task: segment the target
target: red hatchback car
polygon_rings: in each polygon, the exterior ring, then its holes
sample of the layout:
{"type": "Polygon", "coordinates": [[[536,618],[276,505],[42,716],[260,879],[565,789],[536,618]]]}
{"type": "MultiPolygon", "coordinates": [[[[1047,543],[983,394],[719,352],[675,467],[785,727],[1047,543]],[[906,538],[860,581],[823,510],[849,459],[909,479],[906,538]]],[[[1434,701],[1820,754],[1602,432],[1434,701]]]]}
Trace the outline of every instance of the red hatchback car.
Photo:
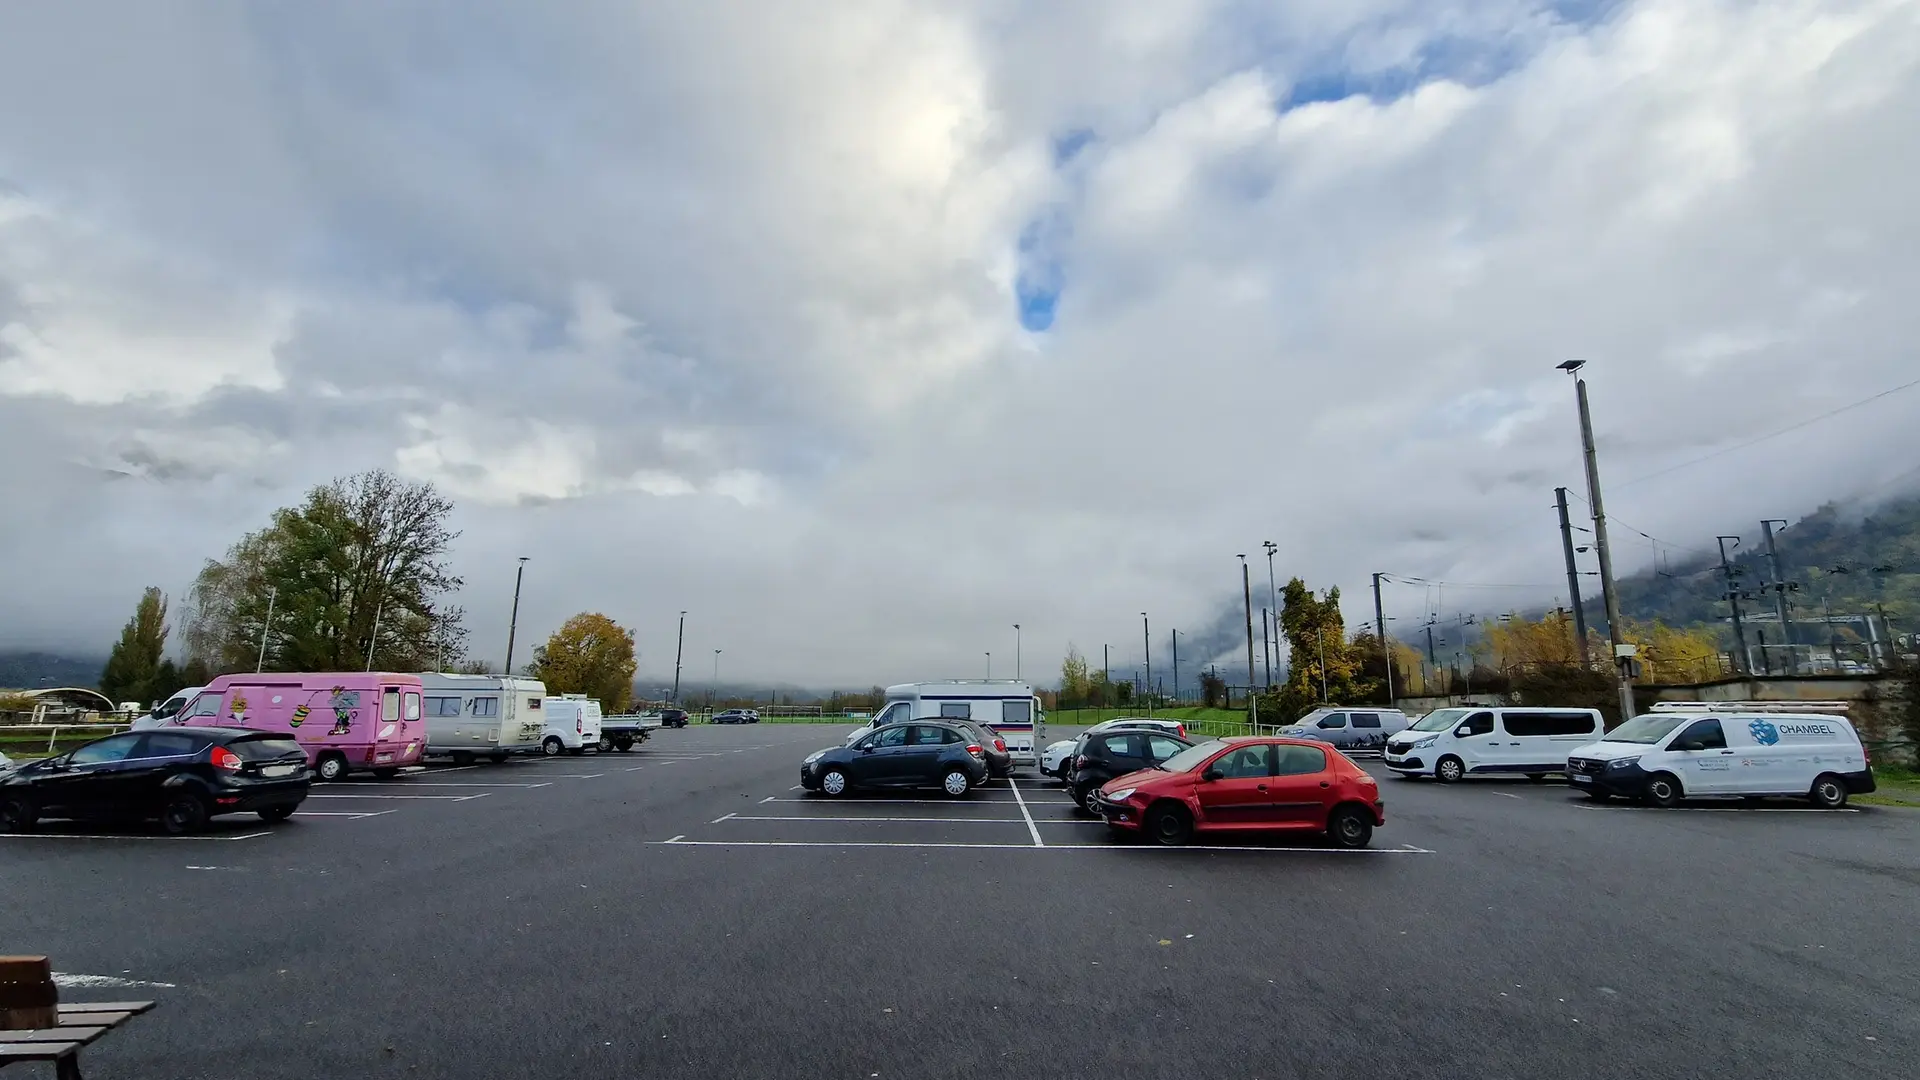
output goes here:
{"type": "Polygon", "coordinates": [[[1202,742],[1152,768],[1127,774],[1105,783],[1092,803],[1116,836],[1143,835],[1167,845],[1184,844],[1197,833],[1325,833],[1338,848],[1360,848],[1368,845],[1375,827],[1384,825],[1384,807],[1376,780],[1325,742],[1276,737],[1238,737],[1202,742]]]}

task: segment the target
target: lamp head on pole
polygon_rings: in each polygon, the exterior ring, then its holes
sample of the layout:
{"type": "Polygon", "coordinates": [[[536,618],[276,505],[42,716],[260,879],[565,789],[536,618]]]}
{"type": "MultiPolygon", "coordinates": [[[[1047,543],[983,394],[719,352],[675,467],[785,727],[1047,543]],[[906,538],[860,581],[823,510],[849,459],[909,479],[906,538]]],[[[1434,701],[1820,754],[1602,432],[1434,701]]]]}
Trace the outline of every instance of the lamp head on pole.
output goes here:
{"type": "Polygon", "coordinates": [[[1570,375],[1575,375],[1579,370],[1585,366],[1586,361],[1582,360],[1568,360],[1557,365],[1557,369],[1565,372],[1570,375]]]}

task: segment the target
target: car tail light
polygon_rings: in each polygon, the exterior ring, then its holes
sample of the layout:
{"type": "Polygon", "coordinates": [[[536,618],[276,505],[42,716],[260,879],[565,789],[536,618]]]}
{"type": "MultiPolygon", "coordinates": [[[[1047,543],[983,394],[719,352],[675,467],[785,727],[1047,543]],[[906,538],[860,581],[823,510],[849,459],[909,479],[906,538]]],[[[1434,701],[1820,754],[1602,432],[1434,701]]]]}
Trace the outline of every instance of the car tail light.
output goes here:
{"type": "Polygon", "coordinates": [[[1006,744],[1003,739],[997,738],[994,741],[994,745],[997,752],[1006,752],[1006,744]]]}
{"type": "Polygon", "coordinates": [[[1187,738],[1187,730],[1183,724],[1179,724],[1177,729],[1178,736],[1183,739],[1187,738]]]}
{"type": "Polygon", "coordinates": [[[240,771],[243,767],[243,762],[239,755],[225,747],[217,746],[210,751],[209,761],[213,766],[232,771],[240,771]]]}
{"type": "Polygon", "coordinates": [[[1074,763],[1076,768],[1084,769],[1090,766],[1090,760],[1086,755],[1081,755],[1076,758],[1074,763]]]}
{"type": "Polygon", "coordinates": [[[584,735],[584,723],[583,719],[577,719],[576,724],[576,733],[584,735]]]}
{"type": "Polygon", "coordinates": [[[984,748],[977,744],[969,744],[966,749],[969,754],[977,758],[984,756],[984,748]]]}

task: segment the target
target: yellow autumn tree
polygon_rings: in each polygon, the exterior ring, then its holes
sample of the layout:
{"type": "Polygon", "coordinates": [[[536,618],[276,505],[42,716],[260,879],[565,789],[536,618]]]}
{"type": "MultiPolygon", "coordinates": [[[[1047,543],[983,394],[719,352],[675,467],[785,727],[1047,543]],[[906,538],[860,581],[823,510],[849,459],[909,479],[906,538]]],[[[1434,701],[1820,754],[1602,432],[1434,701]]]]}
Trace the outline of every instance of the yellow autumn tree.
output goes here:
{"type": "Polygon", "coordinates": [[[1513,614],[1486,623],[1485,634],[1491,666],[1503,672],[1548,667],[1579,666],[1580,660],[1579,647],[1572,623],[1556,613],[1550,613],[1536,622],[1513,614]]]}
{"type": "Polygon", "coordinates": [[[1623,619],[1624,640],[1637,646],[1642,672],[1641,683],[1686,683],[1710,680],[1722,674],[1722,649],[1717,632],[1711,627],[1675,628],[1657,620],[1647,624],[1623,619]]]}
{"type": "Polygon", "coordinates": [[[584,694],[598,700],[607,714],[624,712],[632,702],[633,681],[637,665],[633,635],[604,614],[583,613],[573,616],[541,646],[536,649],[530,672],[545,683],[550,694],[584,694]]]}

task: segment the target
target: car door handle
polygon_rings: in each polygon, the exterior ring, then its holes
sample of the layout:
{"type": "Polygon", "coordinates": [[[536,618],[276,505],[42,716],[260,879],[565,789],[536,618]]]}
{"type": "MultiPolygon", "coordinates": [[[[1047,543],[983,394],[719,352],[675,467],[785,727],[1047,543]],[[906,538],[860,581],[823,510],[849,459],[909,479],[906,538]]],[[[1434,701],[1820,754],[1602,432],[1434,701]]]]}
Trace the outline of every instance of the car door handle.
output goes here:
{"type": "Polygon", "coordinates": [[[1719,752],[1724,755],[1731,755],[1735,753],[1735,751],[1728,749],[1724,749],[1719,752]]]}
{"type": "Polygon", "coordinates": [[[1328,788],[1331,786],[1329,781],[1321,781],[1319,786],[1322,788],[1328,788]]]}
{"type": "Polygon", "coordinates": [[[1257,790],[1261,792],[1267,792],[1268,788],[1266,784],[1257,785],[1257,790]]]}

